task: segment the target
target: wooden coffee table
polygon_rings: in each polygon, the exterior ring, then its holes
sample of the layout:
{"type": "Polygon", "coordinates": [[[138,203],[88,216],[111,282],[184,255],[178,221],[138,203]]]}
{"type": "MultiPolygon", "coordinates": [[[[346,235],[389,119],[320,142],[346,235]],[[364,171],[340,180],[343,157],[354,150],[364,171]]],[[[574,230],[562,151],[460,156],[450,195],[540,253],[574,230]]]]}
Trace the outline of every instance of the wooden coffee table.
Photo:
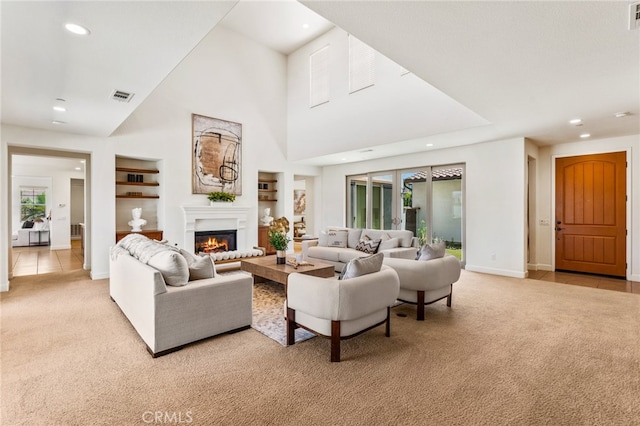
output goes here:
{"type": "Polygon", "coordinates": [[[265,256],[241,259],[241,270],[248,272],[252,274],[255,282],[274,281],[283,284],[286,292],[287,282],[289,274],[296,272],[308,275],[326,278],[334,277],[335,273],[333,265],[316,262],[311,266],[299,266],[296,270],[293,266],[286,264],[277,264],[275,255],[265,256]]]}

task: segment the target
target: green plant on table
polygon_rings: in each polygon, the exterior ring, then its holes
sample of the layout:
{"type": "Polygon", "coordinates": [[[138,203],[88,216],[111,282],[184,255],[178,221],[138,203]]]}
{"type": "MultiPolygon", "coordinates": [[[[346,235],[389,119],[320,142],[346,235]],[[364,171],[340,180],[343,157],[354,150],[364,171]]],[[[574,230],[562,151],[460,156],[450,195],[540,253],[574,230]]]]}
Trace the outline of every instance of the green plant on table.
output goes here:
{"type": "Polygon", "coordinates": [[[267,232],[269,233],[269,242],[275,249],[279,251],[283,250],[287,250],[288,245],[291,240],[287,233],[271,229],[267,232]]]}

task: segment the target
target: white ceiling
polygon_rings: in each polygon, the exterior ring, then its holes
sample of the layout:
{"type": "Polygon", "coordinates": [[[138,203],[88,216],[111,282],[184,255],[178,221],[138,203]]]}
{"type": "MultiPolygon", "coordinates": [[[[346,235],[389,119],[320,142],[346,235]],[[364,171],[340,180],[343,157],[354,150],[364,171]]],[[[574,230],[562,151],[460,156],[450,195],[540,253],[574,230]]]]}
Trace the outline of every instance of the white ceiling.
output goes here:
{"type": "MultiPolygon", "coordinates": [[[[436,136],[440,146],[465,144],[525,135],[542,145],[577,141],[581,132],[590,132],[595,139],[640,133],[640,31],[628,31],[628,2],[560,2],[302,1],[328,20],[319,17],[295,1],[269,1],[131,2],[22,2],[2,1],[2,123],[91,135],[109,136],[218,22],[286,55],[336,24],[492,123],[488,125],[436,136]],[[70,19],[91,28],[92,34],[85,38],[68,34],[61,26],[70,19]],[[136,93],[128,105],[109,99],[115,89],[136,93]],[[52,110],[56,98],[66,98],[67,113],[57,113],[52,110]],[[569,118],[582,117],[584,125],[578,128],[568,124],[569,118]],[[630,111],[629,117],[614,118],[615,112],[630,111]],[[67,122],[61,126],[50,124],[55,118],[67,122]],[[309,23],[310,29],[302,30],[302,23],[309,23]]],[[[410,141],[377,147],[367,158],[426,150],[423,137],[410,141]]],[[[316,160],[317,165],[337,162],[349,152],[316,160]]],[[[425,135],[434,134],[425,128],[425,135]]]]}

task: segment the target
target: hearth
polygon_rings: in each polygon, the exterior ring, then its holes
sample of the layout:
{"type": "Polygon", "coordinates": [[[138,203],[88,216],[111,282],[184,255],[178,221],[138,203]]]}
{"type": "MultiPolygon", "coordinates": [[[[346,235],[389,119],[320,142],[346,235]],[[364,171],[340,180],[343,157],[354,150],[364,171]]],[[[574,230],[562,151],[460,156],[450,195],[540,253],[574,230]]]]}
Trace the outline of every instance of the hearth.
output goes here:
{"type": "Polygon", "coordinates": [[[213,231],[195,231],[195,240],[194,253],[216,253],[237,250],[237,230],[217,230],[213,231]]]}

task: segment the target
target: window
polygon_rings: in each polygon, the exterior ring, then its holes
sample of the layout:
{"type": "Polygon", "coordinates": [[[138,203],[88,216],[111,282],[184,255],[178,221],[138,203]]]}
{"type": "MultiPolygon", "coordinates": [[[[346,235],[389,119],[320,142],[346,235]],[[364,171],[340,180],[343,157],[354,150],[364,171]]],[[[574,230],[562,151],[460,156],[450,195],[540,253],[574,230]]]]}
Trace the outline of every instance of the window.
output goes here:
{"type": "Polygon", "coordinates": [[[20,187],[21,220],[20,221],[31,220],[38,218],[46,218],[46,187],[20,187]]]}
{"type": "Polygon", "coordinates": [[[353,93],[360,90],[375,85],[375,51],[370,47],[349,34],[349,93],[353,93]]]}
{"type": "Polygon", "coordinates": [[[330,90],[329,83],[329,46],[327,45],[310,55],[310,107],[318,106],[329,101],[329,96],[330,90]]]}

